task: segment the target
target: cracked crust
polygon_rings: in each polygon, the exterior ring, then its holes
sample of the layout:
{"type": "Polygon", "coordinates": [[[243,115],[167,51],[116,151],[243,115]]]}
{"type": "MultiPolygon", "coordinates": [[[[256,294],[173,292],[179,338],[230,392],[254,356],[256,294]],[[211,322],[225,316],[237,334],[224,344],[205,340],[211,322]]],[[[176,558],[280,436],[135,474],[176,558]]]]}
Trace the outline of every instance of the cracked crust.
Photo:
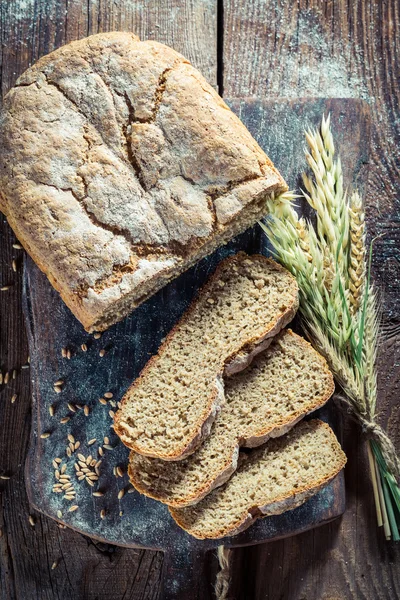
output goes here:
{"type": "Polygon", "coordinates": [[[105,329],[195,262],[266,214],[265,199],[287,189],[285,182],[244,126],[187,60],[172,49],[153,41],[142,42],[129,32],[96,35],[67,45],[41,59],[23,74],[5,98],[0,124],[0,206],[19,239],[73,312],[88,331],[105,329]]]}

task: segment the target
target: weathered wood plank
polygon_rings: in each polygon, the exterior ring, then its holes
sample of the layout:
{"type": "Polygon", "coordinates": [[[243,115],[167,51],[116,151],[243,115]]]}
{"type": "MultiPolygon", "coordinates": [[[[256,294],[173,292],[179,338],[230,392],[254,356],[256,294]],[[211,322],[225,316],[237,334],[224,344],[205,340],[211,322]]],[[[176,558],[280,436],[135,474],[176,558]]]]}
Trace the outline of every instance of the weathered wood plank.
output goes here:
{"type": "MultiPolygon", "coordinates": [[[[399,225],[400,205],[398,190],[400,159],[400,140],[398,110],[400,90],[396,76],[396,58],[399,54],[399,5],[397,1],[375,2],[367,0],[320,2],[316,0],[300,0],[295,3],[288,0],[224,0],[223,86],[227,96],[254,96],[259,98],[330,97],[361,97],[370,103],[372,112],[372,139],[370,172],[366,200],[369,235],[384,234],[376,243],[373,275],[383,289],[385,335],[380,354],[381,369],[379,403],[381,423],[385,423],[400,450],[400,412],[398,407],[400,362],[400,229],[399,225]]],[[[259,551],[253,548],[235,551],[234,588],[238,598],[300,599],[341,598],[392,598],[400,596],[400,572],[395,565],[400,557],[400,547],[384,542],[382,531],[377,530],[365,451],[359,430],[347,421],[344,449],[349,457],[346,473],[348,509],[340,522],[286,541],[269,544],[259,551]]]]}
{"type": "MultiPolygon", "coordinates": [[[[11,267],[12,259],[18,256],[20,268],[22,251],[11,248],[15,239],[4,218],[0,215],[0,285],[12,284],[10,290],[0,293],[0,365],[2,372],[18,368],[18,379],[0,389],[0,474],[11,474],[11,480],[0,480],[0,597],[8,600],[101,599],[155,599],[159,595],[162,553],[121,549],[93,542],[69,530],[61,530],[51,520],[37,516],[36,526],[32,528],[28,522],[29,508],[26,496],[23,469],[31,421],[29,369],[19,370],[27,361],[28,352],[21,308],[21,271],[14,273],[11,267]],[[52,571],[51,566],[55,559],[60,559],[60,565],[52,571]],[[10,403],[13,392],[19,393],[16,403],[10,403]]],[[[66,42],[94,33],[115,29],[133,31],[143,37],[165,42],[184,54],[200,69],[212,85],[216,85],[216,2],[212,0],[178,0],[138,2],[131,0],[121,2],[97,0],[9,0],[0,3],[0,88],[2,97],[23,71],[40,57],[66,42]]]]}

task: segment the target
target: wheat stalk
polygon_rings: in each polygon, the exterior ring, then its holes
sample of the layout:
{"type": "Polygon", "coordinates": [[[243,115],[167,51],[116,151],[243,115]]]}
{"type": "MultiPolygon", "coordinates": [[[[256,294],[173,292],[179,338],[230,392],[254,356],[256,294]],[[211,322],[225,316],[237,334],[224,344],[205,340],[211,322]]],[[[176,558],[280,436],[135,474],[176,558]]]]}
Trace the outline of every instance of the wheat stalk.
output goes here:
{"type": "Polygon", "coordinates": [[[300,304],[299,310],[305,330],[313,344],[326,358],[344,394],[341,399],[371,437],[369,457],[379,524],[383,524],[386,536],[390,535],[395,540],[400,539],[396,521],[400,516],[400,490],[395,478],[400,476],[400,461],[388,436],[376,422],[377,404],[377,379],[376,364],[379,336],[379,309],[376,291],[371,284],[370,275],[372,244],[370,248],[368,268],[366,262],[366,240],[364,210],[360,195],[355,191],[349,199],[343,185],[343,175],[340,159],[335,157],[335,148],[329,118],[323,120],[319,131],[306,131],[308,147],[304,153],[312,174],[303,174],[304,197],[315,212],[316,227],[298,216],[294,206],[295,195],[288,192],[268,202],[269,216],[260,224],[272,244],[276,258],[296,277],[299,286],[300,304]]]}
{"type": "Polygon", "coordinates": [[[366,273],[365,264],[365,230],[364,215],[361,198],[356,190],[351,196],[349,208],[350,226],[350,249],[349,272],[349,298],[351,314],[355,315],[360,305],[361,299],[364,286],[366,273]]]}

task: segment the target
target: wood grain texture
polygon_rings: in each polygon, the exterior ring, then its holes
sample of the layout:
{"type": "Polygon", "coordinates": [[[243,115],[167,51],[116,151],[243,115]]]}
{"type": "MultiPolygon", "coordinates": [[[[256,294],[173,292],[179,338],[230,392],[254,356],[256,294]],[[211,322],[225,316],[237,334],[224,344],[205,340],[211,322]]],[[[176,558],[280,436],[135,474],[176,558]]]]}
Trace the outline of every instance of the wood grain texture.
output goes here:
{"type": "MultiPolygon", "coordinates": [[[[385,339],[381,347],[380,416],[399,446],[400,297],[399,272],[400,229],[398,183],[399,158],[398,83],[399,5],[397,0],[309,1],[273,0],[220,0],[221,38],[219,77],[228,96],[286,97],[338,95],[360,97],[370,101],[373,117],[373,156],[367,204],[370,231],[386,233],[378,242],[373,274],[385,285],[385,339]]],[[[104,546],[67,530],[59,530],[51,520],[39,518],[34,530],[27,522],[28,510],[22,471],[30,428],[29,371],[21,370],[13,384],[0,388],[0,473],[11,474],[11,481],[0,480],[0,598],[7,600],[81,598],[96,600],[158,598],[162,554],[104,546]],[[53,572],[50,566],[57,557],[65,557],[53,572]],[[19,397],[12,406],[10,399],[15,390],[19,397]]],[[[351,458],[346,470],[348,509],[343,520],[283,542],[235,551],[231,598],[247,600],[302,600],[392,599],[400,597],[399,570],[399,548],[385,543],[376,528],[364,452],[359,431],[346,420],[345,449],[351,458]]],[[[169,43],[184,53],[216,84],[216,1],[192,1],[80,0],[1,0],[0,5],[0,85],[3,95],[23,70],[43,54],[66,41],[97,32],[97,28],[141,28],[140,35],[169,43]]],[[[1,284],[12,284],[10,291],[0,293],[0,365],[3,372],[25,364],[28,352],[21,313],[21,275],[11,270],[11,260],[22,253],[11,248],[14,238],[3,217],[0,217],[1,284]]],[[[210,555],[208,582],[215,579],[216,563],[210,555]]]]}
{"type": "MultiPolygon", "coordinates": [[[[380,2],[365,0],[321,2],[317,0],[255,0],[250,3],[245,0],[224,0],[223,94],[231,96],[280,97],[326,96],[362,98],[370,104],[372,117],[371,163],[366,197],[367,223],[370,236],[385,234],[376,242],[372,276],[383,289],[384,335],[380,352],[379,419],[385,425],[400,451],[399,375],[400,371],[400,200],[399,192],[400,140],[398,67],[400,31],[399,4],[396,0],[380,2]]],[[[382,531],[377,531],[365,449],[360,431],[346,417],[344,447],[349,459],[346,470],[347,510],[341,521],[294,538],[270,544],[261,549],[236,549],[233,588],[238,599],[252,598],[326,600],[354,598],[368,600],[400,597],[400,546],[384,542],[382,531]]]]}

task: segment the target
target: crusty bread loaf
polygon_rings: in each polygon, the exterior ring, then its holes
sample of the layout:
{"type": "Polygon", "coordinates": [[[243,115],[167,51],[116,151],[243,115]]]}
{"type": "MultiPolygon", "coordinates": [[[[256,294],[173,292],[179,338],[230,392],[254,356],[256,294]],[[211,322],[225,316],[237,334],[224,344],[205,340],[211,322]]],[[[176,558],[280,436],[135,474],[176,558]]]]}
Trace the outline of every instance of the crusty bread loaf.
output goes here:
{"type": "Polygon", "coordinates": [[[168,47],[154,41],[141,41],[132,33],[104,33],[71,43],[42,58],[22,75],[5,98],[0,123],[0,206],[19,239],[76,316],[89,331],[105,329],[198,260],[260,219],[266,212],[266,199],[287,189],[285,182],[244,126],[200,74],[184,57],[168,47]]]}
{"type": "Polygon", "coordinates": [[[115,418],[115,430],[126,445],[141,454],[169,460],[179,460],[193,452],[210,431],[211,425],[224,399],[222,374],[226,363],[232,364],[237,353],[246,350],[252,357],[263,348],[275,334],[293,318],[298,305],[298,294],[297,283],[290,273],[275,262],[260,255],[248,256],[244,253],[240,253],[221,262],[216,271],[187,311],[162,344],[157,355],[151,358],[140,375],[122,399],[122,405],[115,418]]]}
{"type": "Polygon", "coordinates": [[[187,506],[198,502],[214,488],[224,483],[236,469],[239,446],[255,447],[264,443],[271,437],[278,437],[284,434],[307,414],[319,408],[327,401],[334,391],[334,382],[325,360],[302,338],[289,330],[283,330],[272,342],[268,349],[255,358],[248,369],[225,380],[225,396],[226,402],[217,416],[209,436],[194,454],[181,461],[168,462],[139,455],[133,451],[130,456],[129,473],[132,484],[139,492],[175,507],[187,506]]]}
{"type": "Polygon", "coordinates": [[[333,479],[345,465],[346,458],[333,432],[328,425],[319,420],[298,423],[286,436],[266,442],[265,446],[253,451],[247,455],[242,455],[238,469],[224,486],[217,488],[196,505],[184,508],[170,508],[171,515],[181,527],[197,538],[218,538],[238,533],[248,527],[259,517],[283,513],[302,504],[333,479]]]}

